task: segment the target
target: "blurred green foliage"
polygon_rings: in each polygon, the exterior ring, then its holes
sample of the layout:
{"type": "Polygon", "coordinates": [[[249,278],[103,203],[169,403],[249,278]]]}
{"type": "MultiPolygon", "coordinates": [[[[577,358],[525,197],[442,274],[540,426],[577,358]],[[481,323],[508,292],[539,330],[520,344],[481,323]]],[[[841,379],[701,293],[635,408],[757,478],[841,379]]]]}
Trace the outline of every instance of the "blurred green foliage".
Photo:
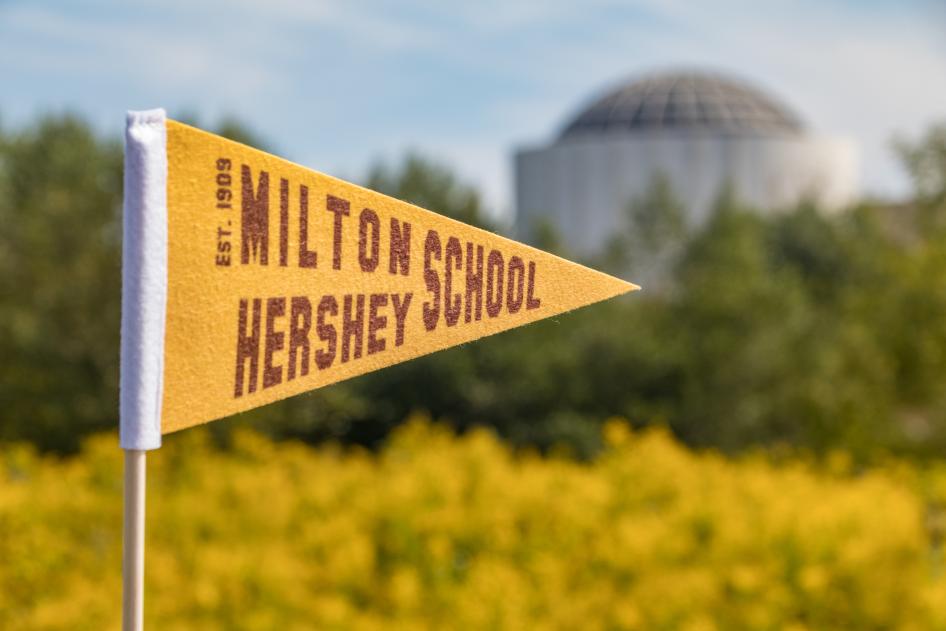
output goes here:
{"type": "Polygon", "coordinates": [[[423,208],[435,210],[460,221],[486,229],[496,230],[494,224],[487,218],[478,192],[473,188],[457,180],[456,176],[446,167],[416,153],[408,153],[400,165],[395,167],[379,162],[371,168],[364,184],[368,188],[384,193],[395,198],[408,201],[423,208]]]}
{"type": "Polygon", "coordinates": [[[121,143],[97,138],[86,124],[73,117],[43,119],[29,128],[3,135],[0,146],[0,356],[0,437],[27,439],[47,448],[72,449],[84,433],[114,424],[118,381],[118,338],[120,315],[120,285],[122,150],[121,143]]]}
{"type": "MultiPolygon", "coordinates": [[[[789,444],[822,451],[841,445],[864,459],[884,450],[917,455],[940,453],[946,446],[946,249],[946,161],[941,127],[923,138],[897,145],[916,182],[916,200],[896,206],[867,202],[841,213],[827,215],[808,203],[782,213],[762,215],[740,205],[736,191],[723,194],[706,225],[688,227],[666,181],[658,178],[649,194],[629,205],[627,227],[591,264],[652,283],[643,292],[420,359],[245,414],[235,421],[210,426],[221,440],[237,425],[252,425],[275,436],[318,441],[329,437],[374,446],[413,411],[424,410],[463,429],[488,424],[513,443],[549,447],[562,443],[582,457],[599,450],[599,419],[621,414],[638,426],[664,424],[688,444],[717,446],[731,452],[753,445],[789,444]]],[[[48,450],[74,451],[84,433],[116,425],[120,270],[121,146],[97,136],[79,119],[57,116],[0,135],[0,426],[0,439],[26,439],[48,450]]],[[[444,167],[412,154],[397,166],[379,165],[368,174],[366,186],[466,221],[493,229],[478,194],[444,167]]],[[[254,136],[237,123],[227,122],[225,132],[243,141],[254,136]]],[[[541,240],[548,248],[560,242],[546,226],[541,240]]]]}
{"type": "Polygon", "coordinates": [[[946,122],[933,125],[920,141],[912,141],[902,137],[895,139],[893,145],[895,150],[905,164],[913,180],[918,200],[929,205],[940,205],[946,201],[946,122]]]}

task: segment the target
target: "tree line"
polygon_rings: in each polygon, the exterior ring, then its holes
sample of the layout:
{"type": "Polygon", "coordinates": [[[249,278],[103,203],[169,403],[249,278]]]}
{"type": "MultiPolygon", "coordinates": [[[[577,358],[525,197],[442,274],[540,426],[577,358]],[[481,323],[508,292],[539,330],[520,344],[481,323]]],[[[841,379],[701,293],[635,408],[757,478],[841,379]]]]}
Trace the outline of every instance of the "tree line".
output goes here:
{"type": "MultiPolygon", "coordinates": [[[[922,138],[897,141],[895,148],[914,181],[914,195],[898,204],[866,200],[842,212],[827,214],[809,202],[772,214],[743,206],[736,191],[724,191],[706,224],[691,226],[667,181],[657,177],[647,194],[628,205],[625,228],[587,264],[643,281],[645,291],[410,362],[253,411],[210,427],[223,443],[236,425],[252,425],[278,438],[332,439],[374,446],[412,412],[423,411],[462,430],[485,424],[516,445],[565,448],[586,457],[598,451],[601,422],[618,415],[637,426],[664,425],[689,444],[733,452],[758,446],[789,446],[825,452],[840,448],[866,459],[885,452],[922,456],[943,453],[946,438],[946,125],[931,128],[922,138]]],[[[97,134],[80,117],[55,115],[0,134],[0,441],[27,440],[47,451],[73,452],[86,434],[117,427],[120,294],[122,151],[118,139],[97,134]]],[[[410,154],[397,164],[377,164],[363,181],[366,186],[481,227],[496,230],[476,190],[434,161],[410,154]]],[[[549,226],[536,226],[536,245],[569,256],[549,226]]],[[[262,144],[241,126],[228,121],[216,130],[235,139],[262,144]]]]}

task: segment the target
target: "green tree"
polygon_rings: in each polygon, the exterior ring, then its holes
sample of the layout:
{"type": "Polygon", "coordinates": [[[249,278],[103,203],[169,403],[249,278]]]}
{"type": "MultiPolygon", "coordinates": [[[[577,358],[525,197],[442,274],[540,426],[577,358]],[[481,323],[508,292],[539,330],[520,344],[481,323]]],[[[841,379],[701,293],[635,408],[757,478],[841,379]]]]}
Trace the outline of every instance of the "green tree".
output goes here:
{"type": "Polygon", "coordinates": [[[942,122],[929,127],[920,139],[913,141],[900,137],[895,139],[893,145],[902,162],[913,182],[916,201],[927,205],[942,206],[946,203],[946,122],[942,122]]]}
{"type": "Polygon", "coordinates": [[[531,227],[526,236],[528,236],[527,242],[539,249],[556,254],[565,258],[572,258],[567,248],[560,232],[553,221],[548,218],[543,217],[536,220],[531,227]]]}
{"type": "MultiPolygon", "coordinates": [[[[610,415],[626,415],[635,425],[666,424],[689,443],[735,450],[784,442],[823,451],[841,447],[867,458],[878,448],[933,456],[946,446],[946,228],[933,219],[946,216],[935,176],[942,137],[934,131],[903,155],[915,173],[919,214],[869,203],[832,216],[807,203],[777,216],[742,207],[728,190],[705,225],[685,226],[681,204],[659,178],[642,199],[629,206],[628,226],[601,259],[616,267],[661,259],[671,291],[647,291],[426,357],[259,409],[211,427],[223,442],[234,425],[251,423],[277,437],[336,438],[373,446],[413,410],[424,410],[460,429],[489,424],[514,443],[550,448],[565,444],[575,455],[590,456],[599,448],[597,425],[610,415]]],[[[113,140],[96,136],[79,118],[63,116],[43,119],[20,130],[0,132],[0,374],[0,439],[27,439],[48,450],[71,451],[85,433],[117,425],[120,276],[121,146],[113,140]]],[[[365,182],[375,189],[465,221],[487,225],[478,194],[446,168],[414,155],[394,167],[377,165],[365,182]]],[[[236,122],[220,128],[231,137],[260,146],[260,140],[236,122]]]]}
{"type": "Polygon", "coordinates": [[[643,195],[629,202],[625,211],[623,226],[605,245],[598,262],[600,266],[617,274],[629,277],[649,291],[656,292],[666,288],[673,268],[688,237],[689,227],[687,223],[684,204],[675,194],[669,179],[664,172],[658,172],[653,177],[647,189],[643,195]]]}
{"type": "Polygon", "coordinates": [[[685,375],[679,397],[679,412],[672,422],[681,436],[693,443],[720,446],[731,451],[755,444],[788,443],[824,450],[841,444],[864,456],[879,445],[878,434],[890,409],[893,385],[883,351],[856,310],[847,310],[844,293],[857,272],[852,265],[855,255],[850,243],[843,243],[844,222],[839,226],[807,205],[785,216],[765,216],[740,206],[732,195],[724,195],[706,227],[689,242],[679,268],[673,318],[686,340],[685,375]]]}
{"type": "Polygon", "coordinates": [[[480,196],[474,188],[459,181],[449,169],[427,158],[415,153],[409,153],[398,166],[392,167],[383,163],[376,164],[370,171],[365,182],[366,187],[464,222],[491,230],[496,228],[485,214],[480,196]]]}
{"type": "Polygon", "coordinates": [[[72,116],[44,118],[22,131],[6,134],[0,148],[0,248],[0,390],[0,437],[26,439],[46,449],[73,450],[87,431],[115,426],[117,417],[118,339],[120,312],[120,286],[122,149],[120,143],[97,139],[86,124],[72,116]]]}

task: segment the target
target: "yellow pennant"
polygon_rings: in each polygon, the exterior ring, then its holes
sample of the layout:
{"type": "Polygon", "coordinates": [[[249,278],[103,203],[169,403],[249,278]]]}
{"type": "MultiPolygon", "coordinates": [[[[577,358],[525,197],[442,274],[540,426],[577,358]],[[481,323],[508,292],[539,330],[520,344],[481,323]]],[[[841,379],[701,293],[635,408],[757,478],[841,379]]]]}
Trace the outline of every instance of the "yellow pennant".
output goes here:
{"type": "Polygon", "coordinates": [[[166,120],[167,277],[160,418],[161,434],[203,423],[635,290],[636,286],[550,254],[172,120],[166,120]]]}

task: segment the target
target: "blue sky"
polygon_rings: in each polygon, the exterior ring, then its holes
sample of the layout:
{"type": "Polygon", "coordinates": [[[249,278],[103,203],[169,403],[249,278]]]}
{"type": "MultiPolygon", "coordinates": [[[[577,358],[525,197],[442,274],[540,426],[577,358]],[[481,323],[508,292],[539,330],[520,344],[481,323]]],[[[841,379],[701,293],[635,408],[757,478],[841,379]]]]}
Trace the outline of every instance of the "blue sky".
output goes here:
{"type": "Polygon", "coordinates": [[[687,2],[680,0],[587,0],[583,2],[488,0],[467,3],[418,0],[391,2],[268,0],[133,2],[118,0],[59,2],[0,0],[0,124],[14,127],[46,112],[77,111],[105,132],[120,133],[125,110],[163,106],[171,113],[194,112],[207,127],[227,114],[245,121],[285,157],[335,175],[359,180],[376,159],[395,160],[412,148],[442,160],[484,191],[491,206],[503,213],[511,208],[510,156],[514,146],[547,140],[591,96],[619,79],[660,68],[701,67],[723,70],[754,81],[789,102],[816,131],[852,137],[860,147],[862,189],[869,194],[896,196],[907,190],[907,180],[888,148],[893,133],[915,136],[933,121],[946,119],[946,9],[937,0],[800,0],[687,2]]]}

